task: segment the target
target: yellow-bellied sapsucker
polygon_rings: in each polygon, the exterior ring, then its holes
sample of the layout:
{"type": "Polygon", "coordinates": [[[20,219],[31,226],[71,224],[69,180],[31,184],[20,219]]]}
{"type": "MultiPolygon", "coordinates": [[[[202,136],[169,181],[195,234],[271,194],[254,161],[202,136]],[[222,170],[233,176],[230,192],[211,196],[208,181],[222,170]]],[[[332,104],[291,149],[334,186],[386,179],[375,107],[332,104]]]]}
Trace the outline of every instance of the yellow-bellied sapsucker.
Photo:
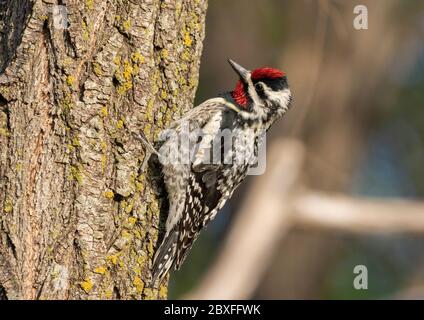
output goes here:
{"type": "Polygon", "coordinates": [[[266,132],[274,122],[290,108],[292,98],[285,73],[273,68],[261,68],[250,72],[231,60],[228,61],[240,78],[234,90],[219,97],[208,100],[186,113],[182,118],[171,125],[161,136],[160,141],[154,146],[161,148],[157,152],[151,145],[147,146],[159,155],[162,165],[162,170],[169,201],[169,213],[167,218],[165,235],[155,255],[152,272],[152,282],[162,278],[174,264],[177,270],[182,264],[198,234],[215,216],[246,176],[250,166],[254,164],[258,154],[258,144],[262,133],[266,132]]]}

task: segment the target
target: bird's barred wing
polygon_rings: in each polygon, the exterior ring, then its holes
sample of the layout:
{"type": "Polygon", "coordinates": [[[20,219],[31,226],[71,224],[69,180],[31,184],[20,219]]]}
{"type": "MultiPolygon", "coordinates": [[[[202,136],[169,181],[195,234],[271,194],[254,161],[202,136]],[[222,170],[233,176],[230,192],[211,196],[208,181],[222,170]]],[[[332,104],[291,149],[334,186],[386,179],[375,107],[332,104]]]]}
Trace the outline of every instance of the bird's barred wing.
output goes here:
{"type": "Polygon", "coordinates": [[[222,168],[214,167],[209,167],[205,170],[200,172],[192,172],[189,178],[186,191],[187,196],[182,218],[179,227],[179,232],[175,265],[176,269],[180,267],[184,261],[189,251],[200,232],[216,215],[220,209],[224,206],[227,200],[231,197],[233,192],[246,176],[248,165],[243,165],[230,168],[228,164],[225,170],[236,170],[233,176],[222,176],[222,168]]]}
{"type": "MultiPolygon", "coordinates": [[[[176,247],[176,252],[175,267],[179,269],[193,243],[197,237],[199,232],[216,213],[223,204],[222,200],[223,196],[222,192],[218,189],[218,174],[223,172],[222,164],[214,162],[213,156],[214,138],[219,135],[221,130],[229,126],[237,115],[233,105],[223,98],[215,98],[206,101],[197,107],[191,110],[182,118],[171,125],[170,129],[174,129],[178,132],[182,132],[188,125],[189,130],[190,160],[191,165],[185,187],[185,199],[182,212],[177,214],[182,216],[177,218],[178,224],[178,241],[176,247]]],[[[176,213],[170,212],[170,218],[176,213]]],[[[187,137],[180,136],[182,139],[187,137]]]]}
{"type": "Polygon", "coordinates": [[[231,196],[235,188],[240,182],[233,179],[232,175],[242,177],[247,170],[247,166],[243,165],[239,167],[232,163],[222,162],[221,160],[227,159],[231,150],[227,150],[221,142],[220,138],[214,141],[220,130],[227,128],[231,125],[227,114],[223,120],[221,115],[219,115],[209,121],[203,129],[204,134],[193,157],[192,169],[187,184],[185,206],[180,224],[179,239],[177,247],[176,268],[178,269],[182,265],[187,254],[199,233],[217,213],[231,196]],[[218,160],[211,161],[211,153],[214,148],[219,151],[218,160]]]}
{"type": "Polygon", "coordinates": [[[209,220],[210,215],[218,210],[218,206],[222,196],[216,185],[216,174],[213,170],[207,172],[190,174],[189,180],[187,186],[187,194],[185,206],[182,219],[179,226],[179,235],[177,247],[176,266],[177,270],[181,266],[185,259],[189,250],[196,239],[201,229],[206,225],[209,220]]]}
{"type": "Polygon", "coordinates": [[[223,154],[229,150],[225,150],[224,145],[229,146],[233,139],[232,135],[236,121],[237,113],[234,105],[223,98],[215,98],[208,101],[196,108],[200,113],[196,119],[197,123],[190,129],[197,129],[197,137],[196,132],[192,138],[193,151],[192,158],[192,168],[194,172],[198,172],[203,171],[209,168],[214,171],[217,171],[223,167],[219,162],[223,160],[223,154]]]}
{"type": "Polygon", "coordinates": [[[178,269],[182,264],[189,250],[196,239],[200,231],[215,215],[220,208],[224,205],[222,192],[218,187],[218,181],[223,170],[224,164],[220,163],[222,150],[220,137],[217,142],[215,138],[220,135],[222,130],[228,126],[229,115],[224,113],[229,112],[236,115],[234,111],[228,108],[226,100],[220,98],[211,100],[207,103],[198,107],[202,116],[208,116],[207,121],[200,121],[201,137],[197,142],[193,150],[191,170],[186,189],[186,197],[185,206],[179,228],[179,239],[177,247],[176,268],[178,269]],[[212,109],[215,111],[210,114],[207,113],[212,109]],[[219,154],[217,158],[215,154],[217,150],[219,154]]]}

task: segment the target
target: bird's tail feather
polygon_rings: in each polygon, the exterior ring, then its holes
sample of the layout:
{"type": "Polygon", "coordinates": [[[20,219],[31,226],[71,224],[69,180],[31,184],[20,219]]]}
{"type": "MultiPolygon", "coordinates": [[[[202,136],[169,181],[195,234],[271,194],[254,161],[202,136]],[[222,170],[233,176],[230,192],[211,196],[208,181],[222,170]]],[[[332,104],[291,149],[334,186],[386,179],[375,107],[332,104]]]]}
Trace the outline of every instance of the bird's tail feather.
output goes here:
{"type": "Polygon", "coordinates": [[[158,249],[156,253],[153,261],[152,276],[152,283],[154,284],[158,279],[161,280],[165,276],[172,266],[175,259],[176,252],[178,239],[178,231],[173,230],[167,235],[166,235],[162,243],[158,249]]]}

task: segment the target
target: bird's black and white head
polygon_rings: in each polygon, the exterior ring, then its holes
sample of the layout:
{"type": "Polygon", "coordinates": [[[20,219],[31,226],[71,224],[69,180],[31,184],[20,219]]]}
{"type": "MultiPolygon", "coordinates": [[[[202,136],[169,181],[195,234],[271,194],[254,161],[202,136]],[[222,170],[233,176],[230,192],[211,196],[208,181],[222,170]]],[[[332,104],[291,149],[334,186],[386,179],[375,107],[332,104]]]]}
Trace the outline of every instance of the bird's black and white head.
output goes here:
{"type": "Polygon", "coordinates": [[[269,123],[269,125],[285,113],[290,107],[292,99],[291,92],[288,85],[286,74],[280,70],[268,67],[256,69],[252,71],[247,70],[233,61],[229,60],[230,65],[238,75],[240,79],[231,94],[234,100],[243,110],[242,115],[248,119],[259,119],[269,123]]]}

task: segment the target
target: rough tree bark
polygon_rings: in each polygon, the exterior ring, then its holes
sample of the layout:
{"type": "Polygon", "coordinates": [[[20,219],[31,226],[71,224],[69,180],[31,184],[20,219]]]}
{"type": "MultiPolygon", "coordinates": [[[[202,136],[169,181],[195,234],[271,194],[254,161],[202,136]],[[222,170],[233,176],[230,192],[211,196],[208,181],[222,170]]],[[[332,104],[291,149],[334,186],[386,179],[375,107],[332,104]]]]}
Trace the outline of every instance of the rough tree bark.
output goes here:
{"type": "Polygon", "coordinates": [[[167,284],[157,288],[149,288],[150,266],[158,235],[159,216],[164,204],[160,184],[139,169],[144,157],[144,148],[132,137],[131,132],[143,131],[152,141],[160,130],[191,107],[198,79],[199,61],[202,48],[207,0],[31,0],[0,0],[0,7],[0,220],[0,299],[135,299],[166,298],[167,284]],[[58,4],[66,7],[69,25],[66,29],[56,27],[53,12],[58,4]]]}

